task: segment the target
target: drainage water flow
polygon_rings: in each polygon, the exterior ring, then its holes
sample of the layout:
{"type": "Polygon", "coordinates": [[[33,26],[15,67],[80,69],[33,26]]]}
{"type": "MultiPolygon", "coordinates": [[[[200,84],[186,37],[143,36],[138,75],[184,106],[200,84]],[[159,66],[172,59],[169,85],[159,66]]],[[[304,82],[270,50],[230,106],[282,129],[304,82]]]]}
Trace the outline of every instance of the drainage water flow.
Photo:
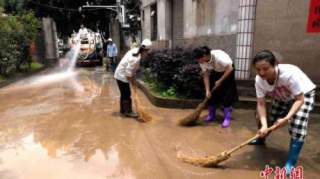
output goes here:
{"type": "Polygon", "coordinates": [[[13,85],[11,85],[5,88],[7,92],[8,91],[14,90],[18,90],[46,85],[53,83],[58,82],[65,80],[70,80],[74,81],[76,74],[74,71],[80,48],[80,45],[79,34],[77,34],[77,44],[73,46],[69,52],[67,52],[64,58],[59,59],[59,67],[54,72],[44,75],[36,76],[29,79],[24,80],[13,85]]]}

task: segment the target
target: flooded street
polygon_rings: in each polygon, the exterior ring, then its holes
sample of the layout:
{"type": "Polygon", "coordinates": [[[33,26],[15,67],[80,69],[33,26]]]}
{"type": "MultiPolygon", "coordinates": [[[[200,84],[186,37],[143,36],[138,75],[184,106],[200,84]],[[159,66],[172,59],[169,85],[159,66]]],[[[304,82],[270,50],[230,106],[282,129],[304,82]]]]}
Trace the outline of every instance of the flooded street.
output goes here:
{"type": "MultiPolygon", "coordinates": [[[[94,68],[78,68],[73,72],[57,75],[53,79],[37,77],[21,81],[0,89],[0,179],[94,179],[117,178],[173,178],[216,178],[223,179],[236,177],[249,179],[260,178],[259,173],[267,164],[273,167],[277,166],[281,167],[286,160],[289,140],[289,135],[285,128],[271,134],[265,146],[256,147],[252,146],[247,146],[233,154],[231,158],[223,163],[217,168],[203,168],[184,163],[176,158],[177,152],[182,152],[192,156],[216,155],[241,143],[255,134],[255,123],[252,110],[235,109],[231,127],[226,129],[221,128],[222,114],[219,110],[217,121],[208,125],[203,124],[192,128],[186,128],[176,125],[178,120],[193,110],[169,109],[156,107],[151,104],[139,89],[139,97],[142,104],[152,117],[152,122],[142,123],[132,119],[120,116],[119,109],[119,93],[117,85],[111,73],[106,73],[103,67],[94,68]]],[[[303,165],[305,178],[319,178],[320,174],[320,119],[320,114],[313,114],[309,123],[309,135],[302,150],[299,165],[303,165]]]]}

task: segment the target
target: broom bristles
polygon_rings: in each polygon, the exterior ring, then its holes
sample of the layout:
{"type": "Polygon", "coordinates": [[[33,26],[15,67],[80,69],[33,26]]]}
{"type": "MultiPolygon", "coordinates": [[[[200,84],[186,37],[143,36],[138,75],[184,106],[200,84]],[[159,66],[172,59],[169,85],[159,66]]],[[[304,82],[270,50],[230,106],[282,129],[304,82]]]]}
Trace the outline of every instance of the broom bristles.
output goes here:
{"type": "Polygon", "coordinates": [[[135,85],[131,85],[133,86],[133,90],[134,96],[133,98],[136,109],[138,116],[138,120],[142,122],[147,122],[152,120],[152,117],[143,109],[139,106],[140,102],[137,94],[136,87],[135,85]]]}
{"type": "Polygon", "coordinates": [[[152,117],[141,108],[139,106],[137,109],[138,117],[138,119],[143,122],[147,122],[152,120],[152,117]]]}
{"type": "Polygon", "coordinates": [[[183,126],[191,126],[195,125],[201,113],[205,106],[205,104],[204,103],[200,103],[197,107],[192,113],[187,116],[183,118],[179,121],[179,124],[183,126]]]}
{"type": "Polygon", "coordinates": [[[192,126],[196,124],[197,122],[197,120],[200,114],[199,112],[194,112],[190,114],[179,121],[179,124],[182,126],[192,126]]]}
{"type": "Polygon", "coordinates": [[[197,166],[208,167],[217,167],[219,163],[220,163],[230,158],[231,154],[225,151],[223,152],[217,156],[201,157],[193,157],[187,156],[181,153],[179,153],[177,154],[177,158],[187,163],[189,163],[197,166]]]}

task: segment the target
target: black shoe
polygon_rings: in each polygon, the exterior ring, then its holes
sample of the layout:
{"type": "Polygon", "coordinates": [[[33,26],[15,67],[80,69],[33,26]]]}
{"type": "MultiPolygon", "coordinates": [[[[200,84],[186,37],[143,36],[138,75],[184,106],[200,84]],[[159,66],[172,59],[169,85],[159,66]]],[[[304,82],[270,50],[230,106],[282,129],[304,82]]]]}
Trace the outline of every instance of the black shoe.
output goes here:
{"type": "Polygon", "coordinates": [[[251,145],[265,145],[265,138],[258,138],[253,140],[248,144],[251,145]]]}
{"type": "Polygon", "coordinates": [[[138,114],[134,112],[130,112],[129,114],[128,112],[123,114],[127,117],[134,118],[138,118],[138,114]]]}

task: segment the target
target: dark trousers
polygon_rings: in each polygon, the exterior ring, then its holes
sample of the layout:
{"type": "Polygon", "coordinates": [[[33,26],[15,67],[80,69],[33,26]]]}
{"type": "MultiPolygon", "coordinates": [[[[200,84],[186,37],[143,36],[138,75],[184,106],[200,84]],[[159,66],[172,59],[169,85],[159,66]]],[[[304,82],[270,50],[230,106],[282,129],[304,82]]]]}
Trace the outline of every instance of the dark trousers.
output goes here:
{"type": "Polygon", "coordinates": [[[110,70],[109,69],[109,66],[111,68],[112,72],[115,72],[117,65],[117,58],[115,57],[109,57],[107,58],[106,67],[106,71],[110,70]]]}
{"type": "Polygon", "coordinates": [[[112,71],[113,72],[115,72],[117,65],[117,58],[115,57],[110,57],[110,63],[112,71]]]}
{"type": "MultiPolygon", "coordinates": [[[[231,107],[234,102],[238,101],[238,96],[235,78],[235,76],[234,69],[229,75],[222,83],[220,87],[212,92],[212,96],[209,101],[208,104],[214,106],[218,105],[222,105],[224,107],[231,107]]],[[[210,74],[209,78],[210,82],[210,88],[211,90],[214,86],[216,81],[219,80],[224,73],[225,72],[217,72],[213,70],[209,72],[211,73],[210,74]]]]}
{"type": "Polygon", "coordinates": [[[132,107],[131,92],[129,83],[126,83],[119,80],[116,80],[120,91],[120,113],[131,113],[132,111],[132,107]]]}

